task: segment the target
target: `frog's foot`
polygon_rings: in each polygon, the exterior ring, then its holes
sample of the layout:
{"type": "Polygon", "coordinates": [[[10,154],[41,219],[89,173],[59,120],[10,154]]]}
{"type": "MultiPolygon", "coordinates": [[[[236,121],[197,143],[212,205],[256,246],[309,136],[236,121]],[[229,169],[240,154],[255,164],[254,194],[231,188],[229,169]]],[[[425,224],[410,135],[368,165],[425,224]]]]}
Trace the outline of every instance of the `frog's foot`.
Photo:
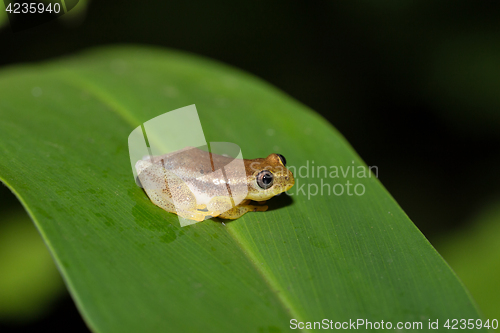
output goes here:
{"type": "Polygon", "coordinates": [[[196,209],[199,210],[205,210],[207,209],[207,205],[205,204],[200,204],[196,206],[196,209]]]}
{"type": "Polygon", "coordinates": [[[255,212],[260,211],[266,211],[268,208],[268,206],[245,205],[244,205],[239,205],[222,213],[218,215],[218,217],[226,219],[236,219],[240,217],[246,213],[251,211],[255,212]]]}
{"type": "Polygon", "coordinates": [[[222,213],[227,211],[233,208],[233,202],[232,202],[230,197],[219,196],[211,199],[209,203],[207,205],[207,210],[206,214],[209,215],[214,216],[214,217],[218,216],[222,213]]]}
{"type": "Polygon", "coordinates": [[[199,211],[195,210],[197,211],[177,211],[176,214],[183,218],[193,220],[199,222],[203,221],[209,217],[210,215],[206,213],[208,212],[199,211]]]}

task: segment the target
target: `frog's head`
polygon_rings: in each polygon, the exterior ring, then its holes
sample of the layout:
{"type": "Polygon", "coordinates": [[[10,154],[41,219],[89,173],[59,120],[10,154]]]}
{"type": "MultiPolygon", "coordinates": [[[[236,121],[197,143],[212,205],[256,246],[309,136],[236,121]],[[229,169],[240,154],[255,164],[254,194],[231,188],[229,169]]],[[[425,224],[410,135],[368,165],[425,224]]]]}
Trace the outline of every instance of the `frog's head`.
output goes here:
{"type": "Polygon", "coordinates": [[[272,154],[265,158],[247,160],[245,164],[247,176],[248,188],[248,193],[246,198],[255,201],[262,201],[267,200],[277,195],[290,189],[295,183],[293,175],[286,167],[286,159],[281,154],[272,154]]]}

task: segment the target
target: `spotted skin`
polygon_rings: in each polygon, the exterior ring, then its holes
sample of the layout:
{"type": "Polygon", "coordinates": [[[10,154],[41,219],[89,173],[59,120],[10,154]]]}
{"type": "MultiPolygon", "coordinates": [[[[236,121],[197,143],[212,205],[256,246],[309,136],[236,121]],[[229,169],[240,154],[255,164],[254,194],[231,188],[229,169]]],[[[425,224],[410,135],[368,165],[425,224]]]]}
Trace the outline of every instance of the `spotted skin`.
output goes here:
{"type": "Polygon", "coordinates": [[[259,201],[263,203],[274,196],[290,189],[294,184],[293,174],[284,165],[282,156],[273,153],[267,157],[249,160],[243,160],[244,168],[244,174],[236,165],[232,164],[232,158],[206,152],[196,148],[189,147],[176,152],[144,159],[137,162],[136,167],[139,179],[145,191],[153,203],[165,210],[191,220],[202,221],[211,217],[217,217],[225,219],[236,219],[248,212],[266,211],[269,206],[261,205],[252,205],[250,201],[259,201]],[[265,189],[259,186],[258,176],[264,169],[272,173],[273,182],[271,187],[265,189]],[[230,186],[220,186],[221,182],[226,181],[230,186]],[[213,172],[223,168],[225,175],[220,172],[213,172]],[[235,198],[239,200],[235,206],[235,198]]]}

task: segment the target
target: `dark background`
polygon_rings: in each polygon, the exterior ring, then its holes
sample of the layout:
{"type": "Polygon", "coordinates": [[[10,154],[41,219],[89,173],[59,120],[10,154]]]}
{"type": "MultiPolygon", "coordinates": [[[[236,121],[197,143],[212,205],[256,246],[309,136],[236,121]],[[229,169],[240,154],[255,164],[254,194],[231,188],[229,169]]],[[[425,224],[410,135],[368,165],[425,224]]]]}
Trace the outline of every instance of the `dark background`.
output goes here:
{"type": "MultiPolygon", "coordinates": [[[[484,203],[499,198],[500,126],[500,1],[308,1],[130,1],[121,1],[94,1],[89,3],[85,16],[66,23],[60,19],[28,30],[13,33],[8,24],[0,30],[0,66],[39,61],[75,53],[86,48],[117,43],[135,43],[173,48],[212,58],[247,71],[273,84],[322,115],[342,133],[368,165],[378,166],[380,180],[419,228],[431,242],[465,226],[484,203]]],[[[7,328],[14,332],[36,332],[47,329],[53,332],[85,332],[86,328],[69,297],[64,296],[54,303],[47,316],[29,323],[0,324],[0,330],[7,328]]],[[[3,187],[0,193],[0,209],[15,209],[16,199],[3,187]]]]}

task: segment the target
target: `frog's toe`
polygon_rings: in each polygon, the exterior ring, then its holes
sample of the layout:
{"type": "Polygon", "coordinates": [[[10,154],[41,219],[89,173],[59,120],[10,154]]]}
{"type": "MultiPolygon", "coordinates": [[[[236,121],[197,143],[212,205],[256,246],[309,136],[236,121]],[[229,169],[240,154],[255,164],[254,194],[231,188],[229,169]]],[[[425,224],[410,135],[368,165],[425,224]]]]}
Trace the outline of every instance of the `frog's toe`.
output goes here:
{"type": "Polygon", "coordinates": [[[207,209],[207,205],[205,204],[200,204],[196,206],[196,209],[199,210],[205,210],[207,209]]]}
{"type": "Polygon", "coordinates": [[[255,212],[260,211],[267,211],[268,207],[267,205],[262,205],[264,206],[251,206],[247,207],[249,208],[255,212]]]}
{"type": "Polygon", "coordinates": [[[204,221],[208,216],[203,212],[179,212],[178,214],[180,217],[200,222],[204,221]]]}

